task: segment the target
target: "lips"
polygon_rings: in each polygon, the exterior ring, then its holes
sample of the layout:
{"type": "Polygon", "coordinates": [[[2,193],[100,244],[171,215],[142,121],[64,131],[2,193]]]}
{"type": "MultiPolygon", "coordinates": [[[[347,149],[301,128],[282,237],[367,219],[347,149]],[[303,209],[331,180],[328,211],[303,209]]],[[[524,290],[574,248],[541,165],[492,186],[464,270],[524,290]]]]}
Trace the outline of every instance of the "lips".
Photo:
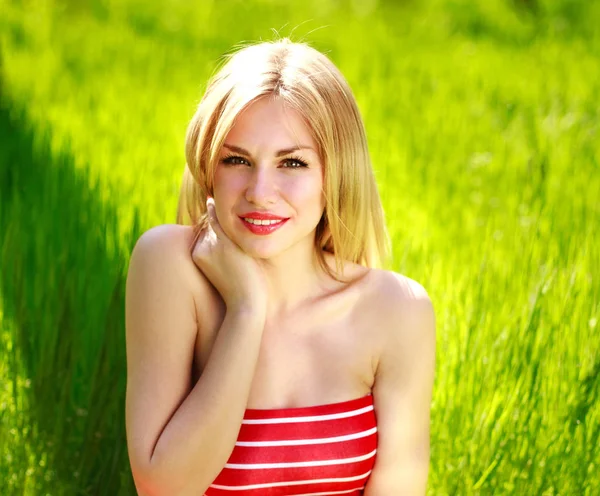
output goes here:
{"type": "Polygon", "coordinates": [[[247,229],[254,234],[259,235],[266,235],[270,234],[278,229],[284,225],[290,218],[281,218],[281,217],[273,219],[255,219],[252,217],[248,217],[244,218],[240,217],[240,220],[247,229]],[[253,223],[255,222],[260,222],[260,224],[253,223]],[[250,219],[253,222],[249,222],[250,219]],[[264,224],[261,222],[267,222],[264,224]]]}
{"type": "Polygon", "coordinates": [[[280,216],[267,212],[248,212],[248,213],[240,215],[241,218],[247,218],[257,220],[284,220],[288,218],[280,216]]]}

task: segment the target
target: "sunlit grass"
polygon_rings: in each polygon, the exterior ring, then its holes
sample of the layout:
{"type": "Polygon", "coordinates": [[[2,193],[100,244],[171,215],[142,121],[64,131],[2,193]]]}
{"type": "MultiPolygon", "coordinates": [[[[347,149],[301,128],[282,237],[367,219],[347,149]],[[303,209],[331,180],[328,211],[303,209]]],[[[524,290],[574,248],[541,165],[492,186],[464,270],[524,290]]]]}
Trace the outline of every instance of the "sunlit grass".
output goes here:
{"type": "Polygon", "coordinates": [[[183,143],[186,125],[221,54],[243,41],[273,38],[271,28],[306,39],[333,58],[350,82],[362,111],[394,247],[393,268],[424,284],[433,300],[437,318],[437,368],[432,417],[429,495],[497,494],[599,495],[600,373],[598,322],[600,311],[600,248],[596,233],[600,220],[600,186],[598,138],[600,81],[598,4],[567,1],[539,1],[539,12],[516,9],[509,1],[470,2],[433,0],[393,7],[387,4],[315,2],[108,2],[0,2],[2,73],[0,159],[1,352],[8,358],[0,362],[0,476],[11,494],[130,494],[131,488],[124,442],[124,352],[123,285],[129,253],[138,234],[153,225],[173,222],[184,160],[183,143]]]}

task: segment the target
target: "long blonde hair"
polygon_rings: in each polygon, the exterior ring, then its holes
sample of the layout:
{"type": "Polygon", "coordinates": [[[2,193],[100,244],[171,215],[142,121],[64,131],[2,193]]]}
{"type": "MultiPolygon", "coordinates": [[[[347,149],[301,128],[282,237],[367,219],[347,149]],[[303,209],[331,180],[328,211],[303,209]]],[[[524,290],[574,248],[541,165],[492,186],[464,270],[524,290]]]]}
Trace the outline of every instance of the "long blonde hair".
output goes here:
{"type": "Polygon", "coordinates": [[[303,117],[313,135],[324,167],[324,195],[326,202],[324,214],[316,229],[315,248],[320,265],[330,275],[339,280],[326,263],[323,250],[334,254],[337,272],[342,273],[344,260],[375,268],[385,267],[390,253],[390,239],[386,228],[384,214],[369,154],[365,130],[354,96],[344,76],[328,57],[305,43],[293,42],[288,38],[246,46],[226,56],[220,70],[209,80],[206,91],[188,127],[185,146],[186,162],[177,211],[177,224],[192,224],[199,234],[207,225],[206,202],[208,196],[213,196],[214,174],[219,152],[238,114],[253,101],[267,95],[278,97],[303,117]]]}

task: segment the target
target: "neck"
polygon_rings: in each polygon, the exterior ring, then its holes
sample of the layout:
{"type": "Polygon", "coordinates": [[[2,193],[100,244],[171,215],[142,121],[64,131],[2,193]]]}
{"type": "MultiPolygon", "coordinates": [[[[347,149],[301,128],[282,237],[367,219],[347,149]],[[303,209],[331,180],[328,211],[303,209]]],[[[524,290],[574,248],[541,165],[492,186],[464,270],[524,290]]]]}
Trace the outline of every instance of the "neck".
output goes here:
{"type": "Polygon", "coordinates": [[[323,269],[320,264],[313,248],[297,247],[299,249],[289,250],[274,258],[259,260],[267,279],[268,287],[268,316],[274,318],[288,314],[301,307],[305,303],[316,298],[335,282],[323,269]]]}

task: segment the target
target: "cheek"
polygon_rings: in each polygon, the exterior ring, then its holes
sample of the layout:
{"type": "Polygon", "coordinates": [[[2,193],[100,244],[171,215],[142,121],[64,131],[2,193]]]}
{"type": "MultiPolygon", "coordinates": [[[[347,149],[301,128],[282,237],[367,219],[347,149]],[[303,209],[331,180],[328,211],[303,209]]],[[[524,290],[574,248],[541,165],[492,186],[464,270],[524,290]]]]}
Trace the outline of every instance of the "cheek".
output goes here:
{"type": "Polygon", "coordinates": [[[289,182],[291,183],[286,188],[289,195],[300,200],[306,201],[309,200],[313,202],[323,196],[322,189],[322,181],[317,177],[307,177],[302,180],[289,182]]]}
{"type": "Polygon", "coordinates": [[[214,180],[214,192],[216,198],[224,198],[230,196],[236,192],[243,188],[243,179],[240,174],[233,174],[229,171],[219,168],[216,169],[214,180]]]}
{"type": "Polygon", "coordinates": [[[305,205],[310,205],[311,209],[320,217],[325,207],[325,196],[322,189],[322,182],[318,181],[307,187],[303,193],[303,201],[305,205]]]}

